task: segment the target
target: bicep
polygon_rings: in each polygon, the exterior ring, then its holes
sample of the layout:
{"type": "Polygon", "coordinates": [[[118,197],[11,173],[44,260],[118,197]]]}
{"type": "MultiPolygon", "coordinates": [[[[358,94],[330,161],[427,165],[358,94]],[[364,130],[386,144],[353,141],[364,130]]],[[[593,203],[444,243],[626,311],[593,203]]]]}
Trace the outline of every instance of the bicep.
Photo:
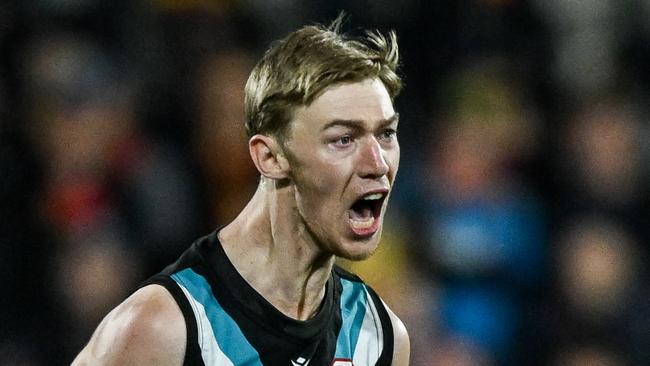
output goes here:
{"type": "Polygon", "coordinates": [[[139,290],[108,314],[102,321],[86,346],[74,361],[72,365],[182,365],[185,351],[186,333],[184,319],[180,310],[171,296],[164,288],[155,285],[145,287],[139,290]]]}

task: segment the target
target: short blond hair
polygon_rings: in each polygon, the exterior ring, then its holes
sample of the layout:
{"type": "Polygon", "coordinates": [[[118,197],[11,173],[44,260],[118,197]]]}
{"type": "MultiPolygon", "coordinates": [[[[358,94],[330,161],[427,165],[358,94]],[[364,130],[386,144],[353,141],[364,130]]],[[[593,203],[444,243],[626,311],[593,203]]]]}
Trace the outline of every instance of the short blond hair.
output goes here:
{"type": "Polygon", "coordinates": [[[391,31],[387,38],[377,31],[367,32],[365,37],[353,39],[341,34],[340,29],[343,17],[339,16],[329,27],[318,25],[306,26],[293,32],[283,39],[273,44],[252,71],[245,88],[245,122],[247,134],[249,138],[256,134],[265,134],[272,135],[282,140],[287,136],[289,126],[295,107],[309,104],[327,87],[337,83],[361,81],[370,78],[378,78],[385,86],[392,101],[398,95],[402,87],[402,82],[397,73],[399,58],[396,33],[391,31]]]}

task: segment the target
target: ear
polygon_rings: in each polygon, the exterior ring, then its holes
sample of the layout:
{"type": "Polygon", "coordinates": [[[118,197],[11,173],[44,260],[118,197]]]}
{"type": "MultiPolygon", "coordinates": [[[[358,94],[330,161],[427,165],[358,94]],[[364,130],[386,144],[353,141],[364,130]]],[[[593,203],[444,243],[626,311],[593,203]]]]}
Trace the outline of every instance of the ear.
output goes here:
{"type": "Polygon", "coordinates": [[[250,138],[249,143],[249,151],[252,159],[258,171],[265,177],[276,180],[281,180],[289,177],[289,163],[284,155],[280,145],[276,138],[269,136],[258,134],[250,138]]]}

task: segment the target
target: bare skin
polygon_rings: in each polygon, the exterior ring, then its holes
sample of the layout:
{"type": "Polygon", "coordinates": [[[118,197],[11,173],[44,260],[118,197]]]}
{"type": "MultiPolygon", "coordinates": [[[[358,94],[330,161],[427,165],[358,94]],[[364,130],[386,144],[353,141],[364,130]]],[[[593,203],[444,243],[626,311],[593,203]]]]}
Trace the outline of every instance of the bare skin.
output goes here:
{"type": "Polygon", "coordinates": [[[184,318],[179,308],[167,290],[157,285],[150,285],[137,291],[114,309],[104,318],[94,333],[90,341],[73,362],[74,365],[182,365],[185,351],[186,329],[184,318]]]}
{"type": "MultiPolygon", "coordinates": [[[[383,201],[381,212],[377,217],[362,222],[350,215],[350,206],[362,196],[375,192],[388,196],[399,164],[399,148],[394,132],[397,127],[397,117],[385,87],[377,80],[369,79],[361,82],[334,85],[327,89],[308,106],[296,108],[288,141],[283,145],[273,137],[262,135],[253,136],[248,143],[251,156],[262,178],[256,193],[238,217],[219,232],[219,237],[229,258],[246,281],[281,312],[290,317],[301,320],[309,319],[316,313],[324,297],[326,283],[337,255],[353,260],[369,257],[378,246],[387,199],[383,201]]],[[[161,286],[148,286],[135,293],[108,315],[102,322],[88,344],[73,364],[78,365],[143,365],[147,364],[180,365],[183,361],[186,339],[184,319],[174,300],[161,286]]],[[[396,315],[389,310],[395,338],[393,365],[408,365],[410,344],[406,328],[396,315]]]]}

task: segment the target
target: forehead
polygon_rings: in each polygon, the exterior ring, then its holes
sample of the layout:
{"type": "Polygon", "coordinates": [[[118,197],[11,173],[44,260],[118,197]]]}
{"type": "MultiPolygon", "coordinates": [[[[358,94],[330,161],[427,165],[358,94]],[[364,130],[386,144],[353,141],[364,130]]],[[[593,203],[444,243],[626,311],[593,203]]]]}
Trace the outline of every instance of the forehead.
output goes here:
{"type": "Polygon", "coordinates": [[[348,120],[361,121],[368,124],[378,123],[393,117],[395,113],[391,99],[384,84],[379,79],[368,79],[358,82],[337,84],[328,88],[309,105],[298,107],[294,114],[294,122],[292,128],[297,130],[306,129],[319,129],[326,124],[334,120],[348,120]]]}

